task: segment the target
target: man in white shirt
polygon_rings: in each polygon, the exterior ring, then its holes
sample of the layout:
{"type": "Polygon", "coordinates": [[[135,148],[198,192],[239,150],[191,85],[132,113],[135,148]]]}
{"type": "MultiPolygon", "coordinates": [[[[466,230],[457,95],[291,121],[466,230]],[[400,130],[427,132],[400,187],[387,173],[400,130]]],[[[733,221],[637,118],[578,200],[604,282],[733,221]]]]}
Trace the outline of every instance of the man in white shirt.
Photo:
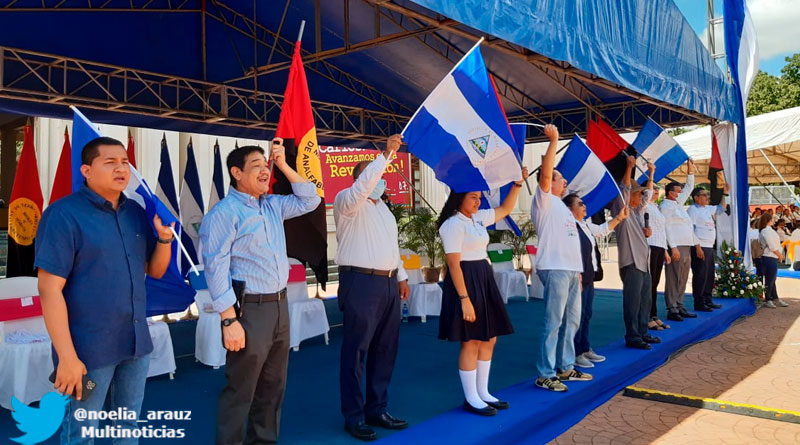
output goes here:
{"type": "Polygon", "coordinates": [[[723,307],[713,302],[711,293],[715,279],[714,264],[714,246],[716,239],[716,215],[724,213],[725,201],[729,188],[727,183],[724,189],[723,197],[720,206],[709,205],[710,197],[708,191],[700,187],[695,188],[692,192],[694,203],[686,212],[692,220],[695,236],[699,241],[700,249],[695,249],[692,253],[691,267],[693,276],[692,283],[692,292],[694,300],[694,307],[696,311],[708,312],[723,307]]]}
{"type": "Polygon", "coordinates": [[[389,429],[407,428],[408,422],[392,417],[387,411],[387,394],[397,352],[400,321],[400,300],[408,297],[409,288],[399,252],[396,221],[381,198],[385,190],[384,171],[402,142],[400,134],[388,138],[386,151],[369,163],[361,162],[353,170],[354,185],[336,195],[333,211],[337,230],[338,247],[336,261],[339,266],[338,304],[344,315],[340,373],[341,408],[345,421],[345,429],[354,437],[361,440],[373,440],[378,436],[370,426],[378,426],[389,429]],[[362,372],[366,357],[366,400],[362,396],[362,372]]]}
{"type": "Polygon", "coordinates": [[[659,197],[661,189],[656,183],[653,188],[653,193],[650,200],[645,207],[645,213],[648,217],[649,225],[652,231],[652,235],[647,240],[650,250],[651,299],[650,316],[649,329],[663,330],[663,324],[658,317],[657,302],[657,288],[660,281],[665,261],[668,263],[672,260],[667,253],[667,243],[665,227],[665,218],[659,209],[656,203],[659,197]]]}
{"type": "Polygon", "coordinates": [[[686,184],[671,182],[665,188],[665,198],[660,205],[659,209],[665,219],[665,233],[671,259],[670,263],[666,265],[665,299],[668,313],[667,318],[672,321],[682,321],[686,318],[697,318],[696,314],[687,311],[682,303],[686,289],[691,262],[690,251],[701,249],[699,241],[695,235],[692,221],[687,212],[684,205],[694,186],[695,180],[694,176],[695,166],[691,159],[687,162],[688,174],[686,184]]]}
{"type": "Polygon", "coordinates": [[[563,381],[591,380],[592,376],[574,369],[575,353],[574,339],[579,325],[581,314],[580,277],[583,267],[578,229],[573,214],[561,200],[566,191],[566,179],[554,169],[558,131],[554,125],[547,125],[544,130],[550,141],[538,175],[538,186],[535,190],[531,206],[531,217],[539,238],[536,271],[544,287],[545,312],[543,321],[540,351],[536,366],[538,375],[535,386],[555,392],[562,392],[568,390],[563,381]]]}

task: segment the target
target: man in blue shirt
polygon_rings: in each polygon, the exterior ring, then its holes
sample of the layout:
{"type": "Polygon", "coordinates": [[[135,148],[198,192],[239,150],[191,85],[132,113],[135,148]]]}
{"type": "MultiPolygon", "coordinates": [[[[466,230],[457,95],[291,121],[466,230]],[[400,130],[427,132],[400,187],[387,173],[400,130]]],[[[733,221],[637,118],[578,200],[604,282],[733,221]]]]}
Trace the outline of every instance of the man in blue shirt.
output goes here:
{"type": "Polygon", "coordinates": [[[306,181],[287,164],[282,139],[274,138],[271,150],[271,159],[292,185],[293,195],[269,195],[270,167],[262,148],[255,146],[244,146],[231,151],[226,161],[231,179],[229,194],[211,209],[202,221],[200,235],[206,277],[215,310],[220,312],[224,347],[228,350],[225,371],[227,383],[219,398],[216,443],[222,444],[261,443],[276,442],[278,438],[280,415],[286,380],[289,346],[289,320],[286,292],[289,271],[283,221],[313,211],[321,201],[314,184],[306,181]]]}
{"type": "MultiPolygon", "coordinates": [[[[98,421],[76,421],[73,414],[78,408],[96,412],[102,409],[108,393],[112,394],[110,410],[122,407],[140,413],[152,345],[146,319],[145,274],[159,279],[167,269],[171,255],[170,245],[173,236],[170,227],[162,225],[158,215],[153,218],[154,233],[143,208],[122,193],[131,178],[125,147],[116,139],[100,137],[83,146],[81,171],[86,181],[79,191],[57,201],[45,210],[37,234],[35,265],[38,269],[38,284],[44,318],[55,353],[56,374],[54,387],[63,394],[72,394],[61,436],[62,443],[90,442],[91,438],[81,438],[81,427],[97,426],[98,421]],[[90,397],[83,397],[82,379],[85,374],[96,384],[90,397]]],[[[125,428],[137,428],[135,421],[116,421],[125,428]]]]}

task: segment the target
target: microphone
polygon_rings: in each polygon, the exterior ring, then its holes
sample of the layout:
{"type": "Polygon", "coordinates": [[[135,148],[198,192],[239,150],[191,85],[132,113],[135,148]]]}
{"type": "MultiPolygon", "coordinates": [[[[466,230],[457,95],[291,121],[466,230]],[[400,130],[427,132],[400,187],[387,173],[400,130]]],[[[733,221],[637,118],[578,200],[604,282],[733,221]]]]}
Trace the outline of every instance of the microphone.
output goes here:
{"type": "Polygon", "coordinates": [[[649,213],[646,212],[644,215],[644,226],[645,228],[649,228],[649,213]]]}

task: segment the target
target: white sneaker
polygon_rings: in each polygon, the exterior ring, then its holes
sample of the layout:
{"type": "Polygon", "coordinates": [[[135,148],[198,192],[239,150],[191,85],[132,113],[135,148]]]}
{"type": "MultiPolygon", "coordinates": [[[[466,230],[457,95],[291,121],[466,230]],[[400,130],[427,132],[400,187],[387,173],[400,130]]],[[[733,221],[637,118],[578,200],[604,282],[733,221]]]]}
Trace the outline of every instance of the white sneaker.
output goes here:
{"type": "Polygon", "coordinates": [[[596,353],[591,349],[589,351],[583,354],[584,357],[589,360],[593,362],[602,362],[606,360],[606,357],[598,354],[596,353]]]}
{"type": "Polygon", "coordinates": [[[771,300],[767,300],[763,305],[764,307],[771,308],[776,308],[776,307],[775,303],[771,300]]]}
{"type": "Polygon", "coordinates": [[[592,368],[595,366],[594,365],[591,361],[586,358],[584,354],[582,354],[576,357],[574,365],[578,367],[585,368],[592,368]]]}
{"type": "Polygon", "coordinates": [[[776,305],[782,307],[787,307],[790,305],[784,301],[780,299],[778,299],[776,305]]]}

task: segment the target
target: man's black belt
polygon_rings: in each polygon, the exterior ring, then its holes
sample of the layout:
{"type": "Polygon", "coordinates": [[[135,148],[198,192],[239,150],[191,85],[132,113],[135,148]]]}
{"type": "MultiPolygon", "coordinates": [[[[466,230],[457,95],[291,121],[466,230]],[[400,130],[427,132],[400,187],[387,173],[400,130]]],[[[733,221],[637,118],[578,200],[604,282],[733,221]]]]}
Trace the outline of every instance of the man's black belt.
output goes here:
{"type": "Polygon", "coordinates": [[[287,290],[285,288],[275,293],[259,294],[245,294],[243,299],[245,303],[259,303],[272,302],[279,301],[286,298],[287,290]]]}
{"type": "Polygon", "coordinates": [[[386,270],[364,268],[355,266],[339,266],[339,272],[354,272],[369,275],[385,276],[390,278],[397,275],[398,269],[386,270]]]}

